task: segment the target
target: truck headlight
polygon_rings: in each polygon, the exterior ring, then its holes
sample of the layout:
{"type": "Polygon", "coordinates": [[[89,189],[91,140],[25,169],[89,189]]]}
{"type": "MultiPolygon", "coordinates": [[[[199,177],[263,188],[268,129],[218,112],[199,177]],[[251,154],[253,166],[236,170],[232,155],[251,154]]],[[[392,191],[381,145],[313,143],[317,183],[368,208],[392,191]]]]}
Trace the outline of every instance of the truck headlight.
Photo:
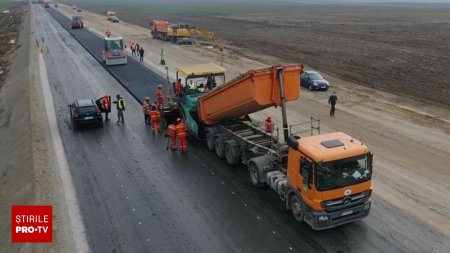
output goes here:
{"type": "Polygon", "coordinates": [[[320,216],[319,215],[318,220],[322,222],[324,221],[328,221],[329,219],[330,218],[326,215],[322,215],[324,216],[320,216]]]}
{"type": "Polygon", "coordinates": [[[314,86],[318,86],[318,83],[314,82],[313,83],[314,86]]]}

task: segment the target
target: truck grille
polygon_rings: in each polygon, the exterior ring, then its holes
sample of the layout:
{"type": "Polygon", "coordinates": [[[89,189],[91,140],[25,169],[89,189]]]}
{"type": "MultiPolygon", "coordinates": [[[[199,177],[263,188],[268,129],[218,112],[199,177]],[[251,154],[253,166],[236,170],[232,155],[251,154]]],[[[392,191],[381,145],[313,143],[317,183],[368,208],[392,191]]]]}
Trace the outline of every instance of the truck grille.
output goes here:
{"type": "Polygon", "coordinates": [[[344,197],[339,199],[329,200],[324,202],[324,206],[327,212],[334,212],[339,211],[346,208],[355,206],[360,205],[366,202],[369,198],[369,191],[365,191],[365,192],[360,193],[344,197]]]}

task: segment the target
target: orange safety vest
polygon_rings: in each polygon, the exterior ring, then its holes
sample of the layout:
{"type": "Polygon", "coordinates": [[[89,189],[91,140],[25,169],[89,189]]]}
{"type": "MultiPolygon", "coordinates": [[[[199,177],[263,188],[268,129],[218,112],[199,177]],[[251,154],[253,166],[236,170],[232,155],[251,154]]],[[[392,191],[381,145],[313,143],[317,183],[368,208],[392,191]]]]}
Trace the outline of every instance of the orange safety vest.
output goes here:
{"type": "Polygon", "coordinates": [[[186,135],[186,126],[185,124],[181,122],[182,123],[177,124],[175,128],[176,128],[176,132],[177,136],[182,136],[186,135]]]}
{"type": "Polygon", "coordinates": [[[143,112],[144,114],[148,114],[151,108],[150,105],[151,107],[150,103],[146,102],[144,102],[142,106],[143,112]]]}
{"type": "Polygon", "coordinates": [[[151,120],[154,121],[155,119],[155,122],[158,118],[158,114],[160,113],[156,110],[151,110],[150,113],[151,120]]]}
{"type": "Polygon", "coordinates": [[[104,98],[102,100],[102,106],[105,111],[109,111],[109,107],[110,103],[109,98],[108,96],[104,96],[104,98]]]}
{"type": "Polygon", "coordinates": [[[274,125],[271,121],[267,121],[266,119],[265,126],[265,131],[267,132],[271,132],[269,133],[273,132],[274,125]]]}
{"type": "Polygon", "coordinates": [[[167,132],[170,137],[174,138],[176,135],[176,126],[174,124],[170,124],[168,127],[167,132]]]}
{"type": "Polygon", "coordinates": [[[163,98],[163,94],[162,90],[158,89],[156,94],[158,98],[163,98]]]}

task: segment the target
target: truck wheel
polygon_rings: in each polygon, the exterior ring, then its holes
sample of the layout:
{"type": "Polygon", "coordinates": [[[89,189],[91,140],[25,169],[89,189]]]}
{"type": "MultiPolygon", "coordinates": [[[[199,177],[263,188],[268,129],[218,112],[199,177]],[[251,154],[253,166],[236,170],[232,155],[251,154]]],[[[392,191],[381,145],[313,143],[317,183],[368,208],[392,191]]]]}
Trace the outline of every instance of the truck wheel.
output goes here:
{"type": "Polygon", "coordinates": [[[253,185],[257,187],[261,187],[265,184],[260,181],[259,172],[259,170],[254,162],[252,162],[249,164],[249,168],[248,168],[250,176],[250,179],[253,185]]]}
{"type": "Polygon", "coordinates": [[[225,154],[224,153],[224,139],[222,137],[218,136],[215,140],[215,147],[216,153],[219,158],[224,158],[225,154]]]}
{"type": "Polygon", "coordinates": [[[215,133],[211,132],[213,131],[208,131],[206,134],[206,143],[209,150],[214,151],[215,147],[215,133]]]}
{"type": "Polygon", "coordinates": [[[233,166],[239,163],[240,161],[240,157],[238,156],[234,156],[233,151],[233,147],[228,143],[225,144],[225,150],[224,148],[225,154],[225,158],[229,165],[233,166]]]}
{"type": "Polygon", "coordinates": [[[304,221],[304,212],[303,203],[299,198],[298,196],[294,194],[294,196],[292,196],[290,203],[291,210],[294,217],[297,221],[302,222],[304,221]]]}

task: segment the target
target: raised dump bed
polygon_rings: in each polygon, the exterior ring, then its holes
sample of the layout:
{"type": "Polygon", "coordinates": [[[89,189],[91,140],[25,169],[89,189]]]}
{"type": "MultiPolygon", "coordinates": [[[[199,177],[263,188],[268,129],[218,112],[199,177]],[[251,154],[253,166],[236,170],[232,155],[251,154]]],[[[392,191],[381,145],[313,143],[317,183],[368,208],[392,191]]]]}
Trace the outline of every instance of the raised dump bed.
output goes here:
{"type": "MultiPolygon", "coordinates": [[[[206,125],[210,125],[218,123],[225,120],[233,119],[273,106],[278,106],[281,104],[280,93],[280,85],[277,76],[277,71],[278,67],[271,67],[258,70],[251,70],[220,87],[203,96],[198,99],[198,115],[201,122],[206,125]]],[[[300,74],[303,68],[301,65],[289,65],[284,67],[284,73],[283,77],[286,101],[298,100],[300,92],[300,74]]]]}

